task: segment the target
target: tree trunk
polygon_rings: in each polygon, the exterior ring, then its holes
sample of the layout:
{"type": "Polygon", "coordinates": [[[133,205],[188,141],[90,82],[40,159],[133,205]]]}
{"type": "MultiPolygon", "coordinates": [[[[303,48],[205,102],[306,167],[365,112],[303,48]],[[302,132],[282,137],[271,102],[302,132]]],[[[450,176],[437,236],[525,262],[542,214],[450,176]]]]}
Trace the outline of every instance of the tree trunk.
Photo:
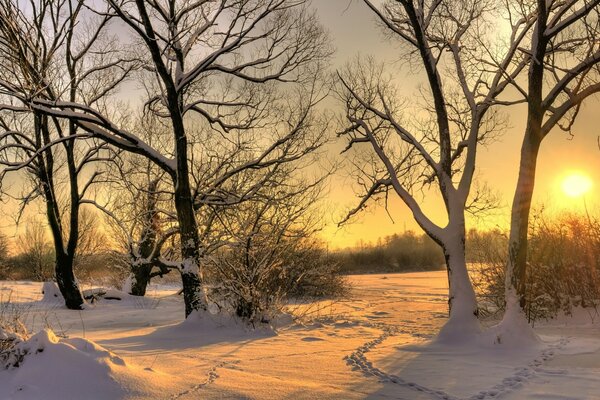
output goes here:
{"type": "Polygon", "coordinates": [[[532,37],[532,44],[531,53],[533,57],[528,73],[528,112],[526,128],[521,150],[521,156],[517,186],[513,200],[511,215],[511,228],[509,242],[505,289],[506,293],[507,310],[514,314],[512,307],[517,307],[517,301],[523,311],[526,306],[526,295],[525,291],[526,283],[528,234],[529,218],[534,187],[537,158],[540,146],[544,136],[542,129],[544,110],[542,106],[544,79],[544,66],[542,62],[546,56],[547,40],[544,35],[546,28],[548,15],[546,5],[542,0],[538,0],[538,13],[536,25],[532,37]]]}
{"type": "Polygon", "coordinates": [[[196,265],[195,271],[188,271],[184,269],[181,270],[181,274],[185,307],[185,313],[186,319],[193,311],[206,310],[206,305],[202,300],[201,292],[202,288],[201,279],[196,265]]]}
{"type": "MultiPolygon", "coordinates": [[[[141,258],[147,260],[152,257],[158,234],[159,226],[159,218],[156,210],[158,201],[157,194],[158,180],[154,180],[149,182],[147,190],[148,191],[147,202],[145,208],[145,213],[144,228],[142,229],[139,250],[141,258]]],[[[131,265],[131,281],[130,294],[136,296],[145,296],[147,287],[152,277],[153,264],[145,263],[141,265],[131,265]]]]}
{"type": "Polygon", "coordinates": [[[147,288],[151,278],[150,276],[153,266],[151,265],[143,265],[132,268],[131,272],[132,276],[131,281],[131,287],[129,293],[134,296],[145,296],[147,288]]]}
{"type": "Polygon", "coordinates": [[[478,319],[479,314],[476,296],[468,273],[465,254],[465,226],[464,216],[457,221],[452,221],[445,230],[445,237],[441,238],[447,269],[449,289],[449,319],[438,335],[437,340],[443,342],[453,343],[466,340],[481,331],[478,319]]]}
{"type": "Polygon", "coordinates": [[[182,279],[186,318],[194,311],[207,308],[201,296],[202,286],[200,267],[200,241],[190,185],[187,152],[187,142],[182,119],[177,117],[176,111],[172,109],[171,112],[176,141],[177,172],[174,178],[175,193],[174,197],[180,234],[182,263],[180,269],[182,279]]]}
{"type": "MultiPolygon", "coordinates": [[[[39,166],[38,177],[42,185],[46,206],[47,216],[52,235],[55,251],[55,276],[60,290],[65,300],[66,307],[70,309],[81,310],[84,301],[73,273],[74,255],[74,246],[76,245],[76,240],[70,244],[73,248],[65,248],[63,241],[63,232],[59,207],[55,191],[53,175],[54,169],[54,160],[51,147],[39,155],[39,166]]],[[[50,138],[47,117],[35,114],[35,122],[36,142],[37,146],[46,145],[50,144],[50,138]]],[[[70,239],[77,234],[77,231],[70,233],[70,239]]],[[[73,187],[73,180],[70,178],[71,191],[73,187]]],[[[76,215],[71,214],[71,223],[76,215]]]]}
{"type": "Polygon", "coordinates": [[[506,272],[506,294],[507,308],[518,305],[524,310],[526,306],[526,284],[529,217],[534,189],[537,159],[542,137],[534,132],[530,125],[526,131],[522,147],[518,181],[513,201],[511,213],[511,228],[509,240],[508,258],[506,272]]]}
{"type": "Polygon", "coordinates": [[[181,180],[188,182],[187,188],[179,186],[175,192],[175,202],[178,218],[178,222],[180,231],[182,264],[180,270],[182,279],[185,308],[185,317],[189,316],[192,312],[206,307],[201,300],[201,278],[199,268],[199,249],[200,243],[198,233],[197,223],[195,217],[189,185],[189,179],[186,178],[181,180]]]}
{"type": "Polygon", "coordinates": [[[527,305],[526,290],[529,217],[534,187],[537,157],[542,139],[541,135],[537,134],[534,126],[529,120],[521,151],[521,157],[518,181],[511,212],[511,229],[509,239],[508,258],[506,267],[505,288],[505,311],[502,321],[496,326],[492,328],[495,336],[494,343],[498,344],[522,346],[526,343],[532,345],[539,343],[539,339],[528,323],[525,312],[527,305]]]}
{"type": "Polygon", "coordinates": [[[74,257],[70,255],[60,254],[56,255],[55,273],[57,284],[63,297],[65,300],[66,307],[73,310],[81,310],[84,303],[84,300],[82,296],[73,272],[74,257]]]}

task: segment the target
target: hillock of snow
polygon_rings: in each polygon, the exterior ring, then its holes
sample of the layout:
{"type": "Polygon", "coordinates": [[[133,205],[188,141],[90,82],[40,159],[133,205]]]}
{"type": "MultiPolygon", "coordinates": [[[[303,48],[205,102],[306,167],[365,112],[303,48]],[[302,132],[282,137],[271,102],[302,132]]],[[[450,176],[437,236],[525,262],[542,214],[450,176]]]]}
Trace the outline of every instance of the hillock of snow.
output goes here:
{"type": "Polygon", "coordinates": [[[149,388],[155,387],[157,394],[163,388],[170,386],[164,375],[149,369],[145,370],[128,364],[122,359],[94,342],[81,338],[58,338],[52,330],[44,329],[27,340],[21,341],[15,345],[12,352],[13,356],[6,365],[7,370],[0,372],[0,399],[44,399],[48,400],[83,399],[111,399],[122,398],[126,394],[132,397],[143,390],[147,394],[149,388]]]}

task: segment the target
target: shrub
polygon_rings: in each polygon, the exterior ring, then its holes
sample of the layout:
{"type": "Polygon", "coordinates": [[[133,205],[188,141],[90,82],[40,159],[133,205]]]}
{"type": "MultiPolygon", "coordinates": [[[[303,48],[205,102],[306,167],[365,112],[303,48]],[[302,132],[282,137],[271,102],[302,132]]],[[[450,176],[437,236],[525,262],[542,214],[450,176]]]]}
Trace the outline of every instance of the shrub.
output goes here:
{"type": "Polygon", "coordinates": [[[268,323],[283,310],[287,299],[297,298],[336,297],[346,293],[346,282],[338,272],[338,267],[327,255],[324,249],[313,239],[287,239],[276,242],[269,235],[260,238],[255,237],[248,245],[248,241],[234,243],[225,251],[220,252],[213,258],[212,269],[213,280],[219,285],[212,295],[239,317],[251,323],[268,323]]]}
{"type": "Polygon", "coordinates": [[[20,306],[12,303],[10,297],[7,299],[0,298],[0,368],[6,368],[17,367],[23,359],[24,355],[19,346],[28,336],[28,332],[22,321],[24,309],[20,306]]]}
{"type": "Polygon", "coordinates": [[[400,234],[395,234],[381,239],[374,245],[364,245],[357,248],[341,250],[334,253],[334,257],[340,265],[340,270],[344,273],[373,273],[417,271],[442,269],[444,265],[444,258],[443,253],[439,246],[425,234],[418,235],[411,231],[400,234]]]}
{"type": "MultiPolygon", "coordinates": [[[[600,301],[600,224],[598,220],[587,215],[564,214],[552,219],[542,212],[538,212],[533,216],[529,236],[528,268],[526,279],[526,315],[530,321],[552,318],[561,312],[569,315],[574,307],[590,308],[596,311],[600,301]]],[[[506,255],[506,235],[499,232],[482,234],[470,234],[468,242],[470,259],[474,262],[474,284],[478,292],[483,310],[493,313],[504,310],[504,287],[506,255]]]]}

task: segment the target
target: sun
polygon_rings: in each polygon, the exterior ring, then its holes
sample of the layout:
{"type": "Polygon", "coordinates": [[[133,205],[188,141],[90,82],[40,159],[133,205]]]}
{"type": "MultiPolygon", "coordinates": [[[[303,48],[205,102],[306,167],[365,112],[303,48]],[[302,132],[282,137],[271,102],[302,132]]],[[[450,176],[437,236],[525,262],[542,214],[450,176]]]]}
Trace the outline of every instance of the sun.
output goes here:
{"type": "Polygon", "coordinates": [[[591,189],[593,185],[593,181],[584,173],[578,172],[572,172],[565,177],[562,181],[561,187],[563,191],[567,196],[572,197],[579,197],[587,193],[591,189]]]}

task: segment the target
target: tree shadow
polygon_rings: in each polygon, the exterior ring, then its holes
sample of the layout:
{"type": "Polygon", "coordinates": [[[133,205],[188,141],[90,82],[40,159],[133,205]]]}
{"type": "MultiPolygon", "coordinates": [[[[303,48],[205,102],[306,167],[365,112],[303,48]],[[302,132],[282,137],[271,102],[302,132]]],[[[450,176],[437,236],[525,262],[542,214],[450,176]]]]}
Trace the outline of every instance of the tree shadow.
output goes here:
{"type": "Polygon", "coordinates": [[[112,348],[118,348],[130,351],[167,350],[181,350],[195,348],[195,349],[217,344],[233,344],[238,343],[242,346],[253,341],[267,339],[276,336],[276,332],[268,326],[261,326],[254,329],[244,322],[234,317],[219,314],[213,315],[207,312],[200,314],[192,315],[182,322],[170,325],[162,326],[147,334],[128,336],[112,339],[98,340],[102,345],[112,348]]]}
{"type": "MultiPolygon", "coordinates": [[[[487,346],[473,345],[451,346],[427,342],[423,344],[398,346],[388,345],[383,351],[389,355],[377,355],[377,348],[358,356],[355,363],[349,366],[375,381],[379,382],[379,387],[368,394],[367,398],[427,399],[436,398],[452,400],[476,398],[494,398],[519,389],[529,380],[536,376],[536,369],[545,359],[545,353],[538,348],[519,348],[512,349],[502,346],[487,346]]],[[[365,383],[357,383],[354,390],[365,390],[365,383]]]]}

